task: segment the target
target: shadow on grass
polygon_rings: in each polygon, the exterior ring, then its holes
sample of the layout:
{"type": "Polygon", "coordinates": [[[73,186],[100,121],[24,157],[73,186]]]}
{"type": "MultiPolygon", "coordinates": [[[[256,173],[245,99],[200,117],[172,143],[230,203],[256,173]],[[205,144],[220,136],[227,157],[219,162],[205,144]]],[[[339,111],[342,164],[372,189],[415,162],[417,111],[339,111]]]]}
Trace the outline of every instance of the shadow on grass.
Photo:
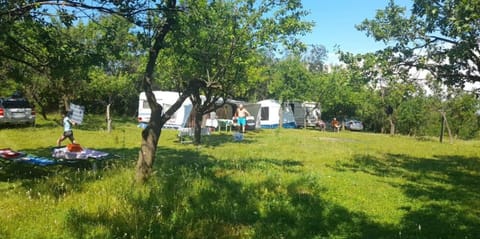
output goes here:
{"type": "MultiPolygon", "coordinates": [[[[258,141],[253,139],[255,134],[258,134],[258,131],[249,131],[245,133],[242,139],[238,140],[234,138],[234,133],[236,132],[223,132],[217,131],[215,132],[214,132],[210,135],[202,135],[201,138],[201,143],[200,145],[204,147],[215,147],[220,146],[227,143],[248,144],[252,144],[257,142],[258,141]]],[[[186,137],[186,141],[184,144],[191,144],[194,142],[193,141],[192,137],[186,137]]],[[[179,139],[178,138],[174,141],[177,143],[181,143],[179,139]]]]}
{"type": "MultiPolygon", "coordinates": [[[[105,159],[97,160],[92,159],[86,160],[79,160],[57,161],[57,164],[43,166],[31,164],[27,162],[16,162],[8,160],[0,160],[0,182],[16,182],[33,197],[40,195],[49,195],[56,199],[70,193],[81,191],[86,183],[94,181],[103,177],[106,173],[110,173],[113,169],[125,167],[128,168],[133,168],[135,162],[131,159],[135,159],[138,154],[138,149],[110,149],[99,149],[97,150],[107,152],[111,155],[105,159]]],[[[52,148],[39,148],[35,149],[26,149],[21,151],[31,154],[51,158],[52,148]]]]}
{"type": "Polygon", "coordinates": [[[383,158],[371,156],[359,155],[355,156],[352,163],[337,164],[334,168],[341,171],[347,171],[362,172],[383,178],[400,179],[391,181],[392,185],[401,189],[407,197],[411,198],[415,205],[401,208],[407,212],[402,221],[402,235],[408,238],[474,238],[480,236],[480,193],[479,189],[480,175],[480,158],[476,157],[452,156],[437,155],[432,158],[417,158],[399,154],[388,154],[383,158]]]}
{"type": "MultiPolygon", "coordinates": [[[[66,193],[78,191],[82,190],[82,184],[101,178],[105,172],[112,168],[126,167],[127,168],[134,168],[138,154],[139,148],[128,149],[110,148],[100,148],[95,150],[107,152],[112,156],[106,159],[98,160],[81,160],[59,161],[54,165],[41,166],[30,164],[26,162],[16,162],[0,159],[0,182],[19,182],[24,189],[38,195],[50,195],[55,198],[59,198],[66,193]]],[[[203,147],[214,147],[233,141],[232,136],[228,134],[217,133],[204,138],[203,147]]],[[[21,151],[26,153],[51,159],[52,148],[42,148],[22,149],[21,151]]],[[[253,140],[246,139],[237,143],[246,144],[253,143],[253,140]]],[[[158,153],[161,154],[163,150],[159,147],[158,153]]]]}
{"type": "Polygon", "coordinates": [[[132,191],[118,196],[125,200],[125,210],[93,212],[70,210],[66,224],[71,234],[78,238],[92,235],[93,227],[102,228],[101,232],[97,231],[97,237],[117,238],[121,237],[132,238],[324,238],[328,237],[345,238],[392,238],[397,232],[388,225],[379,225],[364,215],[352,212],[342,207],[322,199],[323,189],[318,184],[319,179],[316,175],[303,173],[301,162],[294,160],[274,160],[266,158],[250,158],[239,160],[221,160],[205,156],[195,150],[160,148],[155,176],[146,187],[131,188],[132,191]]]}

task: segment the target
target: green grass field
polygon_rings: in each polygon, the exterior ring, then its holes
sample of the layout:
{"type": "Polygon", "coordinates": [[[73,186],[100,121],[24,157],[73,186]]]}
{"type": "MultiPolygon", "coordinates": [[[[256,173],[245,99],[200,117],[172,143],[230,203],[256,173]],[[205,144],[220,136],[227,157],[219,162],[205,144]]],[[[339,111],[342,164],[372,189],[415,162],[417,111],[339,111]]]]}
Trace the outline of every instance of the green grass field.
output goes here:
{"type": "MultiPolygon", "coordinates": [[[[145,186],[134,184],[134,168],[140,141],[140,129],[133,123],[116,122],[114,131],[110,133],[103,131],[99,123],[93,120],[73,130],[77,139],[84,147],[110,152],[115,158],[99,162],[95,171],[90,163],[42,167],[3,161],[0,165],[0,238],[479,238],[480,231],[480,141],[457,141],[442,144],[436,139],[416,138],[355,132],[322,132],[311,130],[264,130],[247,133],[244,141],[235,143],[231,133],[217,132],[206,138],[201,146],[178,143],[175,131],[164,130],[160,139],[154,176],[145,186]]],[[[0,129],[0,148],[6,147],[48,157],[62,129],[48,122],[40,122],[36,128],[0,129]]]]}

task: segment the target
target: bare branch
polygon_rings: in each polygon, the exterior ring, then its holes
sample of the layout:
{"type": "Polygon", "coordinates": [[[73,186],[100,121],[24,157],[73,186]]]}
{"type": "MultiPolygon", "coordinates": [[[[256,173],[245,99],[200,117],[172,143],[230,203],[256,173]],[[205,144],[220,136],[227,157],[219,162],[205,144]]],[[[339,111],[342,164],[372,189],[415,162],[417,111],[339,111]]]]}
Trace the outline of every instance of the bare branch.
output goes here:
{"type": "Polygon", "coordinates": [[[439,36],[435,36],[431,35],[432,36],[427,36],[434,39],[433,40],[426,42],[428,43],[426,44],[431,43],[438,41],[442,41],[456,45],[460,42],[450,39],[443,37],[439,36]]]}
{"type": "Polygon", "coordinates": [[[129,20],[134,24],[139,25],[139,23],[132,20],[131,18],[135,16],[144,12],[153,11],[159,11],[163,12],[172,11],[183,11],[179,8],[159,7],[153,8],[147,7],[141,8],[129,9],[128,11],[119,9],[114,7],[106,7],[103,5],[99,5],[87,4],[83,2],[65,0],[65,1],[40,0],[35,2],[23,5],[16,8],[5,11],[0,13],[0,15],[9,15],[13,17],[19,17],[24,16],[31,11],[40,7],[41,6],[57,6],[63,8],[68,7],[72,8],[97,11],[103,13],[120,16],[129,20]]]}

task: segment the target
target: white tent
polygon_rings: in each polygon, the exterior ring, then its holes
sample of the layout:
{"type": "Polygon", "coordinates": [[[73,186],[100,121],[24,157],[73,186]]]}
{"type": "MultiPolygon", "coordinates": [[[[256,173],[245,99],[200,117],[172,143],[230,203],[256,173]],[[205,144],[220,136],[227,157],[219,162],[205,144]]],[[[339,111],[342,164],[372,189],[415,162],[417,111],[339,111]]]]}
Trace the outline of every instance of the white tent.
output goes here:
{"type": "MultiPolygon", "coordinates": [[[[163,127],[166,128],[173,128],[177,129],[186,127],[187,122],[193,107],[191,101],[187,98],[183,103],[181,107],[177,110],[165,124],[163,127]]],[[[175,103],[179,96],[179,92],[165,91],[153,91],[154,94],[157,101],[163,108],[163,112],[165,112],[175,103]]],[[[138,116],[138,120],[140,124],[148,123],[150,120],[151,110],[148,104],[145,93],[141,92],[139,96],[138,116]]]]}
{"type": "MultiPolygon", "coordinates": [[[[268,100],[263,100],[256,103],[261,105],[260,113],[261,117],[260,125],[261,123],[261,128],[278,128],[280,120],[280,115],[282,108],[279,102],[275,100],[270,99],[268,100]]],[[[282,124],[284,128],[296,128],[295,119],[290,107],[284,107],[283,112],[283,117],[282,124]]]]}

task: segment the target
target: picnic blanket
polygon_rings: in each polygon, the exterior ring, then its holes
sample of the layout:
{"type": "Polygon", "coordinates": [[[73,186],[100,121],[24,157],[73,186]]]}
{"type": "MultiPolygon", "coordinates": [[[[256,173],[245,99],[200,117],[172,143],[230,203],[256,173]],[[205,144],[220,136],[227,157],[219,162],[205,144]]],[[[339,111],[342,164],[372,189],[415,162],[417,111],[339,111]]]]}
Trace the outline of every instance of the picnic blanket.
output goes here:
{"type": "Polygon", "coordinates": [[[28,155],[19,158],[14,161],[18,162],[22,162],[29,163],[34,165],[45,166],[57,164],[57,161],[49,158],[43,157],[38,156],[30,154],[26,154],[28,155]]]}
{"type": "Polygon", "coordinates": [[[5,149],[0,149],[0,157],[6,160],[14,162],[19,162],[42,166],[52,165],[57,163],[57,161],[49,158],[37,156],[32,154],[28,154],[21,152],[15,151],[9,148],[3,148],[5,149]]]}
{"type": "Polygon", "coordinates": [[[25,155],[25,153],[15,151],[9,148],[3,148],[5,149],[0,149],[0,157],[4,159],[13,159],[18,158],[25,155]]]}
{"type": "Polygon", "coordinates": [[[72,160],[78,160],[97,159],[101,159],[105,158],[109,156],[109,153],[104,152],[86,148],[82,148],[82,151],[74,152],[70,152],[67,147],[60,147],[58,148],[54,148],[52,152],[52,157],[57,159],[72,160]]]}
{"type": "Polygon", "coordinates": [[[58,147],[53,149],[52,154],[52,158],[37,156],[37,155],[21,152],[16,151],[9,148],[0,149],[0,158],[8,162],[14,162],[27,163],[35,165],[42,166],[53,165],[58,164],[65,160],[84,160],[93,159],[98,160],[103,159],[109,156],[109,153],[104,152],[91,149],[84,148],[80,151],[76,152],[70,152],[67,147],[58,147]]]}

